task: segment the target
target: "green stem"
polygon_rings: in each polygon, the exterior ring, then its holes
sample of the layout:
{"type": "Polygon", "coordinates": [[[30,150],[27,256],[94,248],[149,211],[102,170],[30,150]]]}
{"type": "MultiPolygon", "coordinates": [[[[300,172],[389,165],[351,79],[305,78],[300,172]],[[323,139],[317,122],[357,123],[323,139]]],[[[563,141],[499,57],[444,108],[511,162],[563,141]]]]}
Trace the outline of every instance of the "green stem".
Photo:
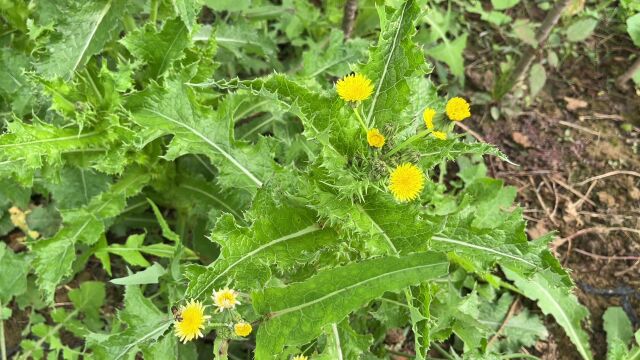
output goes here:
{"type": "Polygon", "coordinates": [[[455,358],[444,349],[436,343],[433,343],[433,347],[443,356],[450,360],[455,360],[455,358]]]}
{"type": "Polygon", "coordinates": [[[0,304],[0,351],[2,359],[3,360],[7,360],[7,356],[5,339],[4,330],[4,319],[2,313],[3,309],[3,305],[1,301],[0,304]]]}
{"type": "Polygon", "coordinates": [[[537,357],[529,354],[517,353],[519,354],[513,354],[503,355],[499,358],[504,359],[513,359],[520,358],[536,360],[540,360],[541,359],[537,357]]]}
{"type": "Polygon", "coordinates": [[[409,138],[400,144],[395,147],[390,151],[386,155],[390,156],[401,150],[405,148],[414,142],[422,138],[427,135],[432,131],[430,130],[424,130],[409,138]]]}
{"type": "Polygon", "coordinates": [[[360,105],[357,106],[359,107],[354,107],[352,108],[360,124],[365,132],[366,134],[368,131],[368,129],[363,120],[358,110],[360,105]]]}
{"type": "Polygon", "coordinates": [[[151,6],[150,13],[150,20],[154,27],[156,26],[158,10],[159,5],[159,1],[157,0],[151,0],[151,3],[150,8],[151,6]]]}
{"type": "Polygon", "coordinates": [[[133,32],[137,27],[135,20],[132,15],[126,15],[124,18],[124,26],[127,33],[133,32]]]}
{"type": "MultiPolygon", "coordinates": [[[[66,323],[68,321],[75,316],[80,311],[77,309],[75,309],[62,321],[48,331],[46,335],[40,338],[36,343],[33,349],[37,349],[42,348],[43,343],[51,336],[59,331],[66,323]]],[[[32,354],[32,350],[29,350],[21,359],[28,359],[32,354]]]]}

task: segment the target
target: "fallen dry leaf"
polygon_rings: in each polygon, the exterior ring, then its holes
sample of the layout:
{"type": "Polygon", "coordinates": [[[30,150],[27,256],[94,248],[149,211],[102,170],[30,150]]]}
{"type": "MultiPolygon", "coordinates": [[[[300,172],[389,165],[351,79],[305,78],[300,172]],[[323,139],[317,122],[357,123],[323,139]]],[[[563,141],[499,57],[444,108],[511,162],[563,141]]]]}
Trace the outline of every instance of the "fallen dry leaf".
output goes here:
{"type": "Polygon", "coordinates": [[[640,189],[636,187],[633,187],[630,191],[629,193],[631,198],[634,200],[640,200],[640,189]]]}
{"type": "Polygon", "coordinates": [[[566,107],[569,111],[576,111],[576,110],[588,107],[588,102],[584,101],[584,100],[568,97],[563,97],[567,104],[566,107]]]}
{"type": "Polygon", "coordinates": [[[520,132],[513,132],[512,135],[513,140],[518,144],[525,148],[528,148],[532,146],[532,144],[530,140],[527,136],[520,132]]]}
{"type": "Polygon", "coordinates": [[[544,221],[540,221],[536,223],[536,225],[528,229],[528,233],[531,239],[535,240],[536,239],[548,233],[549,231],[546,226],[544,221]]]}
{"type": "Polygon", "coordinates": [[[616,201],[614,197],[608,193],[604,191],[601,191],[597,193],[598,198],[601,203],[605,204],[609,207],[613,207],[616,203],[616,201]]]}

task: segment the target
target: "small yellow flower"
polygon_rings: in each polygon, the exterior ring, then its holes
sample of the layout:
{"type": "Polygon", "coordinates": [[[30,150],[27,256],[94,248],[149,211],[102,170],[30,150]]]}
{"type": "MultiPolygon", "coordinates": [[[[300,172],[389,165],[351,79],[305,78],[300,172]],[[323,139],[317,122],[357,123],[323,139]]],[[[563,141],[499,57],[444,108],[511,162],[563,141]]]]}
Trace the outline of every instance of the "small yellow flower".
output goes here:
{"type": "Polygon", "coordinates": [[[385,138],[380,132],[377,128],[371,128],[367,133],[367,138],[368,144],[372,147],[381,148],[384,146],[385,142],[385,138]]]}
{"type": "Polygon", "coordinates": [[[449,118],[454,121],[461,121],[471,116],[469,103],[465,99],[458,97],[454,97],[447,102],[446,107],[446,113],[449,118]]]}
{"type": "Polygon", "coordinates": [[[447,138],[447,134],[445,132],[437,131],[433,131],[432,134],[438,139],[442,140],[446,140],[447,138]]]}
{"type": "Polygon", "coordinates": [[[427,108],[424,110],[423,117],[424,121],[427,128],[427,129],[431,130],[434,128],[433,119],[436,113],[435,109],[431,108],[427,108]]]}
{"type": "Polygon", "coordinates": [[[235,290],[230,289],[226,287],[218,291],[214,290],[212,298],[213,298],[214,305],[218,308],[217,311],[220,312],[224,311],[226,309],[231,309],[235,308],[235,306],[241,303],[237,300],[238,294],[235,290]]]}
{"type": "Polygon", "coordinates": [[[425,179],[424,175],[420,169],[411,163],[404,163],[393,170],[390,176],[389,189],[397,201],[402,202],[412,201],[412,200],[416,199],[424,187],[425,179]]]}
{"type": "Polygon", "coordinates": [[[204,315],[204,307],[200,301],[190,300],[187,304],[180,307],[180,314],[179,321],[174,321],[175,329],[175,335],[184,343],[204,336],[202,331],[205,327],[205,322],[211,317],[204,315]]]}
{"type": "Polygon", "coordinates": [[[337,93],[343,100],[351,102],[363,101],[369,98],[373,91],[373,84],[367,77],[361,74],[351,74],[353,75],[348,75],[337,81],[336,85],[337,93]]]}
{"type": "Polygon", "coordinates": [[[245,337],[252,333],[252,328],[251,324],[244,322],[239,322],[234,325],[234,333],[238,336],[245,337]]]}
{"type": "Polygon", "coordinates": [[[301,354],[295,356],[291,359],[294,360],[308,360],[308,357],[301,354]]]}

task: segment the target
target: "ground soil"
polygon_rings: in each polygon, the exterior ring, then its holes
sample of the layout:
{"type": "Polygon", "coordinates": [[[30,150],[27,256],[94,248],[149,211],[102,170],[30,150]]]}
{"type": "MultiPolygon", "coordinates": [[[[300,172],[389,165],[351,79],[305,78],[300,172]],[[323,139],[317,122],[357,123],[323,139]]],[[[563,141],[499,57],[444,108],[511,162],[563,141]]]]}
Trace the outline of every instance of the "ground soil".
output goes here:
{"type": "MultiPolygon", "coordinates": [[[[640,121],[640,94],[634,89],[620,90],[614,85],[616,77],[630,65],[630,49],[625,40],[597,33],[574,57],[567,60],[557,69],[548,73],[548,79],[542,92],[528,106],[523,99],[505,99],[500,108],[510,107],[512,111],[502,111],[500,119],[494,120],[490,115],[491,104],[472,107],[474,117],[463,124],[475,132],[476,136],[496,145],[510,157],[517,167],[494,159],[490,161],[491,174],[519,188],[518,199],[525,211],[530,238],[534,238],[552,230],[558,231],[558,239],[551,245],[578,285],[576,296],[591,311],[590,323],[584,325],[591,335],[591,344],[596,359],[605,359],[606,345],[601,316],[609,306],[623,306],[637,328],[640,308],[640,274],[640,121]],[[634,294],[620,297],[626,291],[634,294]]],[[[539,343],[534,351],[544,359],[579,359],[577,352],[560,327],[548,318],[551,334],[547,341],[539,343]]],[[[482,55],[470,55],[477,65],[468,72],[467,96],[473,99],[479,91],[487,91],[493,77],[493,59],[482,59],[482,55]]]]}

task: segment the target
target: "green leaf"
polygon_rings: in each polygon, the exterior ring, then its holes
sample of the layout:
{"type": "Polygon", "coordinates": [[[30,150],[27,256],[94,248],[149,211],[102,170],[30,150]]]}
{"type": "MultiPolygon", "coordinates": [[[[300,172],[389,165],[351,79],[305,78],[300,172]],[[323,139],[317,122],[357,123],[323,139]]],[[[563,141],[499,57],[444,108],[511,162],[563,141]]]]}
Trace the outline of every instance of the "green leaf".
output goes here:
{"type": "MultiPolygon", "coordinates": [[[[118,360],[124,358],[131,359],[140,350],[146,350],[157,345],[156,341],[168,330],[173,321],[172,317],[158,310],[151,300],[144,296],[139,287],[135,286],[127,286],[124,299],[124,309],[118,312],[118,317],[121,323],[126,324],[126,329],[122,330],[118,328],[111,334],[104,334],[94,333],[87,336],[87,344],[92,350],[97,359],[109,359],[118,360]]],[[[169,354],[164,354],[170,358],[176,358],[169,354]]]]}
{"type": "Polygon", "coordinates": [[[147,267],[151,264],[144,258],[140,252],[143,243],[146,236],[146,232],[142,234],[134,234],[129,236],[126,241],[124,245],[116,244],[111,245],[107,250],[109,253],[120,256],[130,265],[135,266],[147,267]]]}
{"type": "Polygon", "coordinates": [[[90,199],[107,189],[111,181],[111,177],[93,170],[73,167],[64,167],[60,173],[60,181],[55,183],[50,182],[45,185],[52,195],[55,201],[56,207],[62,210],[75,208],[83,206],[89,203],[90,199]]]}
{"type": "Polygon", "coordinates": [[[565,332],[576,347],[581,357],[586,360],[593,359],[589,343],[589,336],[582,328],[581,322],[589,315],[587,308],[580,304],[574,294],[571,293],[570,288],[562,285],[557,275],[548,270],[535,273],[531,278],[527,278],[518,273],[503,266],[505,273],[523,293],[527,297],[536,302],[544,314],[552,315],[558,324],[564,328],[565,332]]]}
{"type": "Polygon", "coordinates": [[[620,307],[609,307],[605,312],[603,316],[603,327],[606,333],[608,347],[607,358],[611,360],[625,359],[628,353],[628,346],[633,336],[633,328],[631,322],[624,310],[620,307]]]}
{"type": "Polygon", "coordinates": [[[6,245],[3,241],[0,245],[0,263],[3,269],[0,273],[0,303],[6,305],[11,301],[12,297],[20,295],[27,290],[27,276],[29,272],[29,259],[23,254],[16,254],[10,249],[6,245]]]}
{"type": "Polygon", "coordinates": [[[179,243],[180,239],[179,235],[172,231],[164,218],[156,204],[149,199],[147,200],[151,206],[161,228],[163,237],[172,241],[175,243],[179,243]]]}
{"type": "Polygon", "coordinates": [[[585,40],[590,37],[598,23],[598,20],[589,18],[577,21],[567,28],[566,33],[567,39],[572,42],[579,42],[585,40]]]}
{"type": "Polygon", "coordinates": [[[121,213],[126,205],[126,198],[139,192],[146,184],[151,176],[145,169],[134,168],[125,173],[118,182],[114,183],[107,191],[96,196],[84,207],[63,212],[64,226],[56,235],[51,238],[37,241],[31,247],[35,255],[34,266],[35,272],[38,276],[38,286],[43,290],[48,301],[52,300],[55,288],[65,277],[71,274],[73,262],[77,259],[75,248],[77,243],[83,243],[87,245],[94,245],[105,232],[105,222],[121,213]]]}
{"type": "MultiPolygon", "coordinates": [[[[370,100],[365,101],[364,107],[366,116],[365,123],[371,127],[383,128],[387,123],[397,123],[397,116],[408,104],[410,89],[406,79],[412,75],[423,74],[426,68],[423,51],[413,43],[412,38],[415,33],[415,23],[420,13],[420,9],[413,0],[408,0],[393,15],[387,22],[386,15],[381,15],[381,24],[382,30],[379,36],[378,43],[370,51],[369,61],[362,69],[363,73],[374,83],[374,91],[370,100]]],[[[384,12],[383,8],[378,11],[384,12]]]]}
{"type": "Polygon", "coordinates": [[[142,109],[134,115],[134,120],[146,129],[143,144],[148,143],[161,136],[169,134],[174,135],[165,157],[170,161],[184,154],[206,154],[220,171],[218,179],[222,187],[243,189],[253,193],[257,187],[261,187],[263,183],[276,167],[265,142],[253,146],[235,141],[233,137],[233,117],[228,115],[233,104],[222,104],[217,114],[199,108],[193,96],[180,78],[169,78],[164,89],[154,88],[155,92],[142,109]]]}
{"type": "Polygon", "coordinates": [[[464,63],[463,52],[466,47],[467,34],[464,34],[451,41],[443,37],[443,43],[442,43],[428,50],[427,49],[427,54],[437,60],[446,63],[449,67],[452,74],[457,77],[460,78],[464,77],[464,63]]]}
{"type": "Polygon", "coordinates": [[[83,312],[88,317],[96,320],[100,318],[100,309],[104,303],[105,297],[105,285],[103,282],[95,281],[86,281],[81,284],[79,288],[69,291],[68,295],[76,310],[83,312]]]}
{"type": "Polygon", "coordinates": [[[152,284],[158,284],[158,278],[165,274],[166,270],[159,263],[155,263],[146,269],[127,276],[125,277],[112,279],[110,282],[117,285],[125,285],[129,286],[133,285],[152,284]]]}
{"type": "Polygon", "coordinates": [[[435,253],[417,253],[402,257],[383,257],[350,264],[344,266],[323,271],[303,282],[289,285],[285,287],[275,287],[252,293],[253,306],[259,314],[266,316],[266,320],[260,325],[257,336],[256,358],[265,359],[272,358],[281,351],[285,345],[301,345],[311,340],[320,334],[325,326],[341,321],[350,313],[387,291],[397,291],[408,286],[432,280],[448,273],[448,262],[443,255],[435,253]]]}
{"type": "Polygon", "coordinates": [[[533,23],[526,19],[518,19],[512,24],[513,31],[517,38],[521,40],[525,43],[535,48],[538,46],[537,39],[536,41],[535,27],[533,23]]]}
{"type": "Polygon", "coordinates": [[[640,13],[638,13],[630,17],[626,20],[627,30],[634,44],[638,47],[640,47],[640,13]]]}
{"type": "Polygon", "coordinates": [[[216,288],[231,284],[244,291],[261,288],[271,277],[270,265],[276,265],[281,268],[287,269],[297,265],[312,262],[317,256],[317,252],[337,244],[340,240],[337,234],[329,228],[323,228],[316,222],[316,214],[303,206],[284,201],[275,202],[273,194],[269,189],[259,190],[250,210],[245,217],[253,221],[250,227],[239,226],[233,216],[226,214],[219,219],[211,238],[221,246],[221,256],[208,267],[204,273],[198,275],[196,279],[191,279],[188,292],[192,298],[203,298],[216,288]]]}
{"type": "Polygon", "coordinates": [[[532,97],[535,97],[545,85],[547,78],[546,72],[544,68],[541,64],[537,63],[531,67],[529,75],[529,79],[530,91],[532,97]]]}
{"type": "Polygon", "coordinates": [[[165,23],[160,31],[157,30],[155,24],[148,23],[142,28],[130,33],[120,41],[129,51],[135,57],[145,62],[148,66],[149,76],[154,79],[163,75],[172,66],[174,62],[184,57],[184,49],[190,46],[190,42],[189,31],[185,23],[179,19],[171,19],[165,22],[165,23]]]}
{"type": "Polygon", "coordinates": [[[203,0],[204,4],[208,7],[215,11],[240,11],[245,10],[249,8],[251,4],[251,0],[203,0]]]}
{"type": "Polygon", "coordinates": [[[63,15],[61,16],[62,22],[57,28],[57,39],[48,48],[49,58],[39,66],[39,70],[48,77],[61,77],[68,79],[85,64],[90,57],[102,51],[105,44],[118,34],[123,19],[127,11],[127,0],[97,0],[85,2],[69,2],[67,8],[62,9],[63,15]]]}
{"type": "Polygon", "coordinates": [[[508,9],[515,6],[516,5],[521,1],[519,0],[491,0],[492,5],[494,9],[499,10],[503,10],[508,9]]]}
{"type": "Polygon", "coordinates": [[[196,18],[202,6],[199,0],[172,0],[173,5],[176,13],[184,23],[189,31],[193,29],[196,24],[196,18]]]}

